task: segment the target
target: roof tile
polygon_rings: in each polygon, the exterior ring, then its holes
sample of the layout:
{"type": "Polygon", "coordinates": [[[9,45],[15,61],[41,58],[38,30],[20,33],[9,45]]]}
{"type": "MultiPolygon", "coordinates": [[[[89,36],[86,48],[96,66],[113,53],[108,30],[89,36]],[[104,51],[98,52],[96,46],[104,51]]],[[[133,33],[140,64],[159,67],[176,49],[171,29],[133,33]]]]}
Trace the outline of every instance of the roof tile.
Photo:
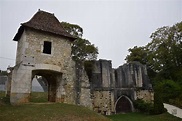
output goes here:
{"type": "Polygon", "coordinates": [[[58,35],[59,35],[70,38],[71,41],[75,40],[77,38],[75,38],[64,29],[59,21],[54,15],[54,14],[49,13],[44,11],[40,11],[40,10],[27,22],[22,24],[22,25],[19,29],[17,34],[15,36],[13,40],[18,41],[20,37],[23,32],[22,32],[24,29],[24,27],[28,27],[38,30],[52,33],[58,35]]]}

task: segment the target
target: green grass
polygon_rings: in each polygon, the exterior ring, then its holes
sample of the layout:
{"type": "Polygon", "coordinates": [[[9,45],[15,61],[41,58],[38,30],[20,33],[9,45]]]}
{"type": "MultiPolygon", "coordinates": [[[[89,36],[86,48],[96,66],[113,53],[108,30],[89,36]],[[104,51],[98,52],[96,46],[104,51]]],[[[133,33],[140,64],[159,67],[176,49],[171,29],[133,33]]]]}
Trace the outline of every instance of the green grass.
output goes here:
{"type": "Polygon", "coordinates": [[[110,119],[101,115],[100,115],[93,111],[89,110],[89,109],[82,106],[78,106],[74,105],[59,103],[47,103],[47,94],[45,93],[32,93],[31,96],[31,103],[13,106],[8,103],[9,101],[8,99],[3,96],[5,96],[5,92],[1,92],[0,90],[0,121],[45,121],[110,121],[110,119]],[[32,102],[36,102],[37,103],[34,103],[32,103],[32,102]],[[41,102],[42,103],[38,103],[37,102],[41,102]]]}
{"type": "Polygon", "coordinates": [[[48,102],[48,93],[46,92],[33,92],[31,93],[30,102],[37,102],[35,103],[44,102],[48,102]]]}
{"type": "Polygon", "coordinates": [[[129,113],[125,114],[119,114],[108,116],[106,116],[114,121],[182,121],[182,119],[178,118],[173,116],[168,113],[166,113],[158,115],[150,115],[139,113],[129,113]]]}
{"type": "MultiPolygon", "coordinates": [[[[41,103],[48,102],[48,93],[46,92],[32,92],[30,98],[30,102],[37,103],[41,103]]],[[[9,104],[9,98],[7,97],[5,97],[5,91],[0,91],[0,105],[5,104],[9,104]]]]}
{"type": "Polygon", "coordinates": [[[41,120],[48,121],[107,121],[111,120],[90,110],[84,107],[80,106],[65,104],[61,103],[41,104],[36,103],[34,104],[26,104],[17,106],[13,106],[9,105],[3,106],[0,107],[0,117],[1,121],[43,121],[41,120]]]}
{"type": "Polygon", "coordinates": [[[13,106],[9,104],[9,98],[3,97],[5,96],[5,92],[0,92],[0,121],[43,121],[41,120],[48,121],[109,121],[110,118],[113,121],[182,121],[182,119],[173,116],[167,113],[166,113],[159,115],[148,115],[140,113],[136,113],[120,114],[115,115],[107,116],[107,118],[92,111],[84,107],[80,106],[66,104],[60,103],[47,103],[47,94],[45,93],[37,93],[33,92],[31,95],[31,104],[17,105],[19,106],[13,106]],[[42,103],[38,103],[37,102],[41,102],[42,103]],[[33,103],[32,102],[36,102],[36,103],[33,103]]]}

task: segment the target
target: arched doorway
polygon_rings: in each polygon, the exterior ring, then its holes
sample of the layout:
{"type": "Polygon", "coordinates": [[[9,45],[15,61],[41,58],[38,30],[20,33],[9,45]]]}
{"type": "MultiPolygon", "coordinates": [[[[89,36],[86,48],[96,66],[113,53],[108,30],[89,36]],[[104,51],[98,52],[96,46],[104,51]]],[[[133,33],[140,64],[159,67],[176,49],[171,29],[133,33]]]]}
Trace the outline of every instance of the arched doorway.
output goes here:
{"type": "Polygon", "coordinates": [[[115,104],[115,112],[118,113],[122,113],[133,112],[134,109],[132,101],[126,96],[122,95],[124,96],[119,97],[115,104]]]}
{"type": "MultiPolygon", "coordinates": [[[[38,80],[41,86],[46,85],[47,85],[48,89],[47,90],[47,101],[52,102],[56,102],[57,96],[57,90],[59,85],[61,81],[62,75],[62,73],[49,70],[33,70],[32,73],[32,79],[36,77],[40,78],[38,79],[42,78],[41,82],[40,80],[38,80]]],[[[43,90],[45,90],[44,88],[43,90]]]]}
{"type": "Polygon", "coordinates": [[[42,76],[38,75],[35,75],[32,80],[32,85],[31,89],[30,102],[34,102],[36,103],[40,102],[42,103],[44,102],[48,102],[48,84],[47,79],[42,76]]]}

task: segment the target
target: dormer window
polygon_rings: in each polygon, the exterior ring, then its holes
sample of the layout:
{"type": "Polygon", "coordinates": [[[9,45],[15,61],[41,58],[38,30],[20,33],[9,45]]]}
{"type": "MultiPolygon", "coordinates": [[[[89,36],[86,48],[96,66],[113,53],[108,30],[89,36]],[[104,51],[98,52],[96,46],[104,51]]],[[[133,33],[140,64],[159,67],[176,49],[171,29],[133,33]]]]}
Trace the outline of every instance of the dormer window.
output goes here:
{"type": "Polygon", "coordinates": [[[51,54],[52,43],[48,41],[44,41],[43,49],[43,53],[47,54],[51,54]]]}

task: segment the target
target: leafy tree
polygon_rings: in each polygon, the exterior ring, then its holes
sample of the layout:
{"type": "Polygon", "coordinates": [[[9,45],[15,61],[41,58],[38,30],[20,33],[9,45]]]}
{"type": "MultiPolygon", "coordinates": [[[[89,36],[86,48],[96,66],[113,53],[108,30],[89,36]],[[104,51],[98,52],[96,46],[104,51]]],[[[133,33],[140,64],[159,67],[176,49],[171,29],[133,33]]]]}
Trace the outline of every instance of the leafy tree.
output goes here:
{"type": "Polygon", "coordinates": [[[68,22],[61,22],[61,24],[65,30],[73,36],[77,38],[81,38],[83,34],[83,30],[79,25],[67,23],[68,22]]]}
{"type": "Polygon", "coordinates": [[[127,56],[125,59],[127,62],[136,61],[137,61],[143,64],[146,64],[147,60],[146,56],[147,58],[147,50],[146,52],[145,47],[140,47],[134,46],[133,48],[129,48],[128,51],[131,53],[128,55],[127,56]]]}
{"type": "Polygon", "coordinates": [[[129,48],[128,51],[131,53],[124,59],[128,62],[137,61],[141,63],[142,64],[148,65],[147,66],[147,70],[149,78],[150,76],[151,81],[155,79],[152,78],[155,78],[156,74],[156,72],[152,69],[151,69],[149,64],[148,61],[148,57],[149,53],[145,46],[144,47],[140,47],[134,46],[133,48],[129,48]]]}
{"type": "Polygon", "coordinates": [[[182,22],[180,22],[171,27],[166,26],[158,29],[153,33],[152,33],[151,37],[152,41],[146,45],[146,47],[148,51],[148,62],[147,62],[151,69],[152,69],[156,72],[160,72],[161,76],[167,79],[171,79],[175,78],[173,74],[174,71],[182,69],[182,22]]]}
{"type": "Polygon", "coordinates": [[[169,103],[170,98],[171,99],[174,99],[178,97],[179,96],[181,92],[181,87],[178,85],[179,84],[171,80],[164,80],[160,82],[156,85],[155,89],[156,87],[156,91],[157,89],[161,94],[162,99],[167,103],[169,103]]]}
{"type": "Polygon", "coordinates": [[[80,38],[79,38],[75,40],[73,45],[72,48],[72,54],[73,60],[84,62],[86,60],[93,60],[97,59],[98,50],[96,46],[95,48],[94,44],[91,44],[88,40],[80,38]]]}
{"type": "MultiPolygon", "coordinates": [[[[66,22],[62,22],[61,24],[66,31],[76,38],[78,38],[73,42],[72,51],[72,59],[77,63],[75,64],[76,72],[75,89],[77,93],[76,94],[76,104],[80,104],[80,97],[79,92],[81,92],[81,78],[84,72],[84,69],[83,67],[85,66],[84,64],[86,60],[93,60],[97,59],[98,49],[98,48],[93,45],[95,44],[92,44],[88,41],[90,40],[84,39],[82,38],[83,32],[83,30],[79,25],[67,23],[66,22]]],[[[86,70],[89,77],[91,76],[89,74],[91,73],[89,67],[90,69],[90,65],[86,64],[87,65],[88,65],[85,69],[86,70]]]]}
{"type": "Polygon", "coordinates": [[[157,101],[158,99],[160,103],[161,98],[166,102],[170,102],[170,101],[179,106],[181,106],[182,96],[182,90],[181,92],[182,87],[178,86],[182,84],[182,22],[180,22],[170,27],[166,26],[162,27],[158,29],[153,33],[150,35],[151,41],[147,45],[143,47],[139,47],[135,46],[134,48],[130,48],[129,50],[130,54],[126,57],[127,62],[134,61],[138,61],[142,63],[147,65],[148,72],[150,79],[152,79],[155,89],[155,97],[154,102],[155,106],[155,111],[159,110],[157,108],[162,111],[160,107],[162,107],[162,105],[157,103],[156,99],[157,101]]]}
{"type": "Polygon", "coordinates": [[[150,78],[155,76],[157,80],[169,79],[176,80],[180,80],[182,81],[182,55],[182,22],[176,24],[171,27],[167,26],[162,27],[158,29],[153,33],[152,33],[150,37],[153,40],[145,46],[143,47],[139,47],[135,46],[134,48],[130,48],[129,50],[130,54],[126,56],[126,60],[127,62],[134,61],[138,61],[142,63],[147,65],[150,78]]]}
{"type": "Polygon", "coordinates": [[[78,62],[82,63],[86,60],[93,60],[97,59],[98,49],[99,48],[95,47],[95,45],[90,43],[89,40],[85,39],[82,38],[83,32],[83,30],[79,25],[67,23],[66,22],[62,22],[61,24],[65,30],[71,34],[73,36],[77,38],[74,42],[72,48],[72,56],[73,60],[77,61],[78,62]]]}

